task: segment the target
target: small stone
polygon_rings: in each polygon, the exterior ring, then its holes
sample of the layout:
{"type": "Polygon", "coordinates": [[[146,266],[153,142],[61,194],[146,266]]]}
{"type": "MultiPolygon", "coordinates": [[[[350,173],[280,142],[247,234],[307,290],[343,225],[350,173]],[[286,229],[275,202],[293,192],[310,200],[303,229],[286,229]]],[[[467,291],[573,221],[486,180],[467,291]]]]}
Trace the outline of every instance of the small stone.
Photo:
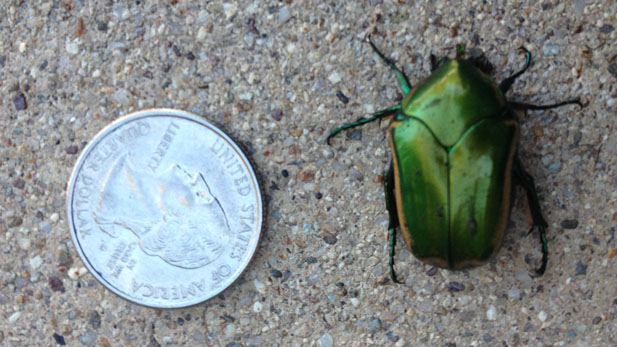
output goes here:
{"type": "Polygon", "coordinates": [[[17,241],[21,249],[25,250],[29,250],[31,245],[31,241],[30,238],[24,237],[26,238],[18,238],[17,241]]]}
{"type": "Polygon", "coordinates": [[[357,298],[351,298],[350,300],[351,304],[355,307],[359,307],[358,306],[360,303],[359,299],[357,298]]]}
{"type": "Polygon", "coordinates": [[[386,337],[393,342],[398,342],[399,338],[400,340],[399,336],[395,335],[392,331],[388,331],[386,334],[386,337]]]}
{"type": "Polygon", "coordinates": [[[610,33],[614,30],[614,26],[609,24],[605,24],[599,28],[599,31],[604,34],[608,34],[610,33]]]}
{"type": "Polygon", "coordinates": [[[68,42],[65,47],[67,52],[72,55],[75,55],[79,53],[79,45],[76,43],[68,42]]]}
{"type": "Polygon", "coordinates": [[[90,346],[94,344],[97,338],[97,334],[94,331],[88,330],[85,334],[81,336],[79,340],[80,340],[81,343],[87,346],[90,346]]]}
{"type": "Polygon", "coordinates": [[[560,48],[561,47],[557,44],[546,43],[542,48],[545,55],[555,56],[559,54],[560,48]]]}
{"type": "Polygon", "coordinates": [[[305,258],[304,261],[309,264],[314,264],[318,262],[318,259],[316,257],[312,256],[309,256],[305,258]]]}
{"type": "Polygon", "coordinates": [[[205,39],[207,35],[207,31],[206,27],[200,27],[199,31],[198,29],[197,38],[200,42],[201,41],[205,39]]]}
{"type": "Polygon", "coordinates": [[[48,282],[50,287],[54,292],[58,292],[63,293],[65,292],[65,288],[63,284],[62,280],[56,277],[50,277],[48,282]]]}
{"type": "Polygon", "coordinates": [[[497,312],[496,308],[492,305],[490,305],[486,312],[486,315],[488,320],[492,321],[496,320],[497,316],[497,312]]]}
{"type": "Polygon", "coordinates": [[[283,111],[279,108],[276,108],[271,111],[271,116],[274,120],[279,121],[281,120],[283,115],[283,111]]]}
{"type": "Polygon", "coordinates": [[[288,21],[291,17],[291,15],[288,7],[286,6],[282,6],[279,10],[279,22],[282,24],[288,21]]]}
{"type": "Polygon", "coordinates": [[[76,145],[71,145],[66,148],[66,154],[77,154],[78,151],[79,153],[79,147],[75,146],[76,145]]]}
{"type": "Polygon", "coordinates": [[[546,312],[544,311],[540,311],[538,314],[538,318],[541,322],[545,322],[547,320],[548,316],[546,312]]]}
{"type": "Polygon", "coordinates": [[[350,139],[355,140],[356,140],[360,141],[362,138],[362,129],[356,129],[349,135],[348,135],[350,139]]]}
{"type": "Polygon", "coordinates": [[[518,288],[514,287],[508,291],[508,297],[511,299],[518,299],[520,297],[520,293],[518,288]]]}
{"type": "Polygon", "coordinates": [[[312,181],[315,175],[313,171],[308,169],[304,169],[306,170],[301,170],[297,175],[298,179],[302,182],[307,182],[312,181]]]}
{"type": "Polygon", "coordinates": [[[368,326],[371,333],[376,333],[381,327],[381,320],[378,318],[374,318],[369,324],[368,326]]]}
{"type": "Polygon", "coordinates": [[[463,291],[465,288],[465,286],[461,283],[453,281],[447,284],[447,290],[451,292],[456,292],[463,291]]]}
{"type": "Polygon", "coordinates": [[[229,20],[233,18],[236,14],[238,10],[238,8],[236,4],[232,3],[224,3],[223,5],[223,9],[226,19],[229,20]]]}
{"type": "Polygon", "coordinates": [[[592,324],[595,325],[599,324],[602,320],[603,319],[599,316],[597,316],[593,319],[592,324]]]}
{"type": "Polygon", "coordinates": [[[266,293],[266,288],[265,284],[260,281],[256,279],[253,282],[255,288],[259,293],[264,294],[266,293]]]}
{"type": "Polygon", "coordinates": [[[437,274],[438,269],[435,267],[431,267],[426,273],[427,275],[432,277],[433,276],[436,274],[437,274]]]}
{"type": "Polygon", "coordinates": [[[55,341],[58,345],[62,345],[62,346],[66,345],[66,344],[65,340],[63,336],[56,333],[55,334],[54,332],[53,337],[55,341]]]}
{"type": "Polygon", "coordinates": [[[460,320],[463,322],[468,322],[472,321],[475,316],[475,313],[472,311],[463,311],[460,316],[460,320]]]}
{"type": "Polygon", "coordinates": [[[350,103],[349,102],[349,98],[339,90],[340,91],[337,91],[336,95],[340,101],[344,104],[350,103]]]}
{"type": "Polygon", "coordinates": [[[322,347],[332,347],[333,345],[333,340],[332,336],[328,333],[326,333],[320,337],[317,342],[317,346],[322,347]]]}
{"type": "Polygon", "coordinates": [[[323,239],[327,244],[332,245],[336,244],[337,240],[336,236],[332,234],[328,233],[323,237],[323,239]]]}
{"type": "Polygon", "coordinates": [[[30,278],[30,282],[38,282],[41,278],[44,275],[40,272],[36,272],[36,273],[31,274],[30,278]]]}
{"type": "Polygon", "coordinates": [[[85,27],[83,18],[80,17],[77,21],[75,25],[74,35],[77,36],[81,36],[85,33],[86,29],[85,27]]]}
{"type": "Polygon", "coordinates": [[[558,173],[561,169],[561,162],[555,162],[548,166],[550,167],[548,168],[551,173],[558,173]]]}
{"type": "Polygon", "coordinates": [[[30,259],[29,264],[30,262],[30,268],[34,270],[39,268],[42,264],[42,258],[38,255],[30,259]]]}
{"type": "Polygon", "coordinates": [[[362,181],[364,177],[364,175],[360,172],[359,171],[352,168],[349,175],[351,179],[358,181],[362,181]]]}
{"type": "Polygon", "coordinates": [[[523,331],[526,332],[534,332],[538,329],[537,328],[534,324],[530,323],[528,323],[524,326],[523,331]]]}
{"type": "Polygon", "coordinates": [[[586,275],[587,271],[588,265],[579,260],[576,265],[575,275],[577,276],[582,275],[586,275]]]}
{"type": "Polygon", "coordinates": [[[263,304],[260,302],[255,302],[253,306],[253,311],[259,313],[257,312],[261,312],[263,308],[263,304]]]}
{"type": "Polygon", "coordinates": [[[292,274],[290,270],[285,270],[283,274],[283,278],[282,278],[281,282],[285,282],[286,281],[290,278],[291,274],[292,274]]]}
{"type": "Polygon", "coordinates": [[[205,335],[201,332],[197,330],[193,333],[193,339],[199,342],[204,342],[205,340],[205,335]]]}
{"type": "Polygon", "coordinates": [[[94,329],[98,329],[100,327],[101,323],[101,318],[99,313],[95,310],[91,310],[88,314],[88,324],[90,324],[94,329]]]}
{"type": "Polygon", "coordinates": [[[8,322],[11,324],[15,323],[20,317],[21,316],[21,312],[20,311],[16,311],[8,317],[8,322]]]}
{"type": "Polygon", "coordinates": [[[108,26],[106,22],[98,21],[96,21],[97,26],[97,30],[99,31],[106,32],[108,30],[108,26]]]}
{"type": "Polygon", "coordinates": [[[25,182],[22,178],[18,178],[13,181],[13,187],[20,189],[23,189],[25,186],[25,182]]]}
{"type": "Polygon", "coordinates": [[[333,84],[336,84],[342,80],[338,72],[334,72],[328,76],[328,80],[333,84]]]}
{"type": "Polygon", "coordinates": [[[617,78],[617,63],[611,63],[613,64],[609,64],[608,69],[609,72],[612,76],[617,78]]]}
{"type": "Polygon", "coordinates": [[[576,229],[578,225],[578,220],[574,219],[565,219],[560,224],[562,228],[567,229],[576,229]]]}
{"type": "Polygon", "coordinates": [[[271,271],[271,275],[275,278],[281,278],[283,276],[282,272],[276,269],[272,269],[271,271]]]}
{"type": "Polygon", "coordinates": [[[7,226],[10,228],[17,227],[21,225],[22,225],[23,221],[21,217],[17,216],[11,216],[7,218],[7,226]]]}
{"type": "Polygon", "coordinates": [[[53,223],[57,222],[59,219],[59,214],[57,213],[53,213],[50,217],[50,221],[53,223]]]}
{"type": "Polygon", "coordinates": [[[21,93],[13,99],[13,102],[15,107],[18,111],[27,109],[27,102],[25,97],[23,93],[21,93]]]}
{"type": "Polygon", "coordinates": [[[492,341],[494,339],[492,335],[488,334],[484,334],[483,337],[484,342],[488,343],[492,341]]]}
{"type": "Polygon", "coordinates": [[[58,252],[58,265],[66,267],[71,267],[72,263],[73,265],[73,260],[69,253],[64,249],[60,249],[58,252]]]}
{"type": "Polygon", "coordinates": [[[84,267],[76,268],[78,267],[72,267],[74,268],[70,268],[67,273],[69,278],[73,280],[75,280],[77,279],[86,273],[87,273],[87,269],[84,267]]]}

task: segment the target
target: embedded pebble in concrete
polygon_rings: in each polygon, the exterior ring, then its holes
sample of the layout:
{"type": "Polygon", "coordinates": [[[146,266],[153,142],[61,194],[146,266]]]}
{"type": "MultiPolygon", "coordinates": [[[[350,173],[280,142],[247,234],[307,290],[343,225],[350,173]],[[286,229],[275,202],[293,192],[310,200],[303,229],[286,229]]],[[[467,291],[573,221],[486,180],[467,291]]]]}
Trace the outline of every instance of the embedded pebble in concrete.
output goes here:
{"type": "Polygon", "coordinates": [[[495,2],[480,4],[408,1],[336,2],[311,7],[299,1],[265,2],[209,1],[101,1],[3,1],[0,45],[0,241],[2,264],[0,275],[0,345],[127,345],[288,346],[319,345],[323,346],[406,345],[445,346],[541,345],[612,346],[616,335],[617,239],[615,235],[617,188],[617,146],[615,109],[617,74],[616,2],[597,4],[591,1],[495,2]],[[263,183],[267,215],[260,247],[246,272],[230,288],[208,302],[180,310],[156,310],[130,304],[99,285],[78,256],[66,228],[65,189],[70,172],[82,149],[100,129],[124,114],[151,107],[172,107],[198,113],[230,134],[250,156],[263,183]],[[484,266],[453,272],[423,264],[414,258],[401,235],[397,236],[395,266],[401,285],[388,278],[388,217],[384,203],[383,176],[391,161],[386,121],[344,131],[326,144],[330,130],[400,102],[402,96],[396,77],[364,40],[370,33],[376,45],[406,73],[413,87],[430,73],[430,55],[454,57],[456,45],[463,44],[475,57],[487,56],[498,82],[524,66],[523,45],[533,54],[530,68],[518,78],[506,96],[513,101],[544,104],[580,97],[586,108],[570,106],[544,111],[531,109],[521,116],[519,158],[534,180],[548,228],[549,261],[545,276],[533,276],[541,258],[538,230],[529,233],[524,192],[517,187],[503,248],[484,266]]]}

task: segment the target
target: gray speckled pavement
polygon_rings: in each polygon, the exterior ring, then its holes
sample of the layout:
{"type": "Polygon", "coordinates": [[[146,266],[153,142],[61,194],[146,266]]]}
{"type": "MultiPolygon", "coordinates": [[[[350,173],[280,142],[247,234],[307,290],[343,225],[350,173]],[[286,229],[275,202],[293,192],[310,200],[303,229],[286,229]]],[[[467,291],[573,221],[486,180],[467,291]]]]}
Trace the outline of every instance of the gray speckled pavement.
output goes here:
{"type": "Polygon", "coordinates": [[[613,1],[544,1],[529,5],[511,1],[480,1],[464,5],[441,1],[339,1],[199,2],[183,0],[151,1],[13,0],[0,3],[0,320],[0,346],[78,345],[345,346],[387,345],[402,346],[542,346],[546,345],[605,346],[617,344],[617,242],[616,235],[617,163],[615,104],[617,97],[617,4],[613,1]],[[123,114],[150,107],[171,107],[194,112],[221,127],[245,147],[260,174],[268,208],[263,237],[255,258],[241,279],[213,300],[186,309],[160,310],[133,305],[107,290],[84,270],[66,227],[65,187],[80,150],[98,131],[123,114]],[[415,260],[399,237],[396,261],[402,284],[394,284],[387,279],[387,222],[381,178],[390,161],[385,125],[372,124],[335,138],[332,148],[324,143],[329,129],[398,102],[401,96],[395,77],[363,40],[370,32],[380,48],[406,71],[414,84],[429,74],[429,53],[453,55],[455,43],[482,49],[496,68],[495,77],[499,81],[524,63],[518,49],[522,44],[535,54],[531,68],[513,85],[509,99],[544,104],[570,97],[580,97],[588,106],[529,112],[522,125],[520,152],[524,165],[535,178],[549,227],[550,258],[546,274],[538,279],[528,276],[541,257],[536,233],[530,235],[519,188],[503,248],[489,264],[463,272],[437,271],[415,260]]]}

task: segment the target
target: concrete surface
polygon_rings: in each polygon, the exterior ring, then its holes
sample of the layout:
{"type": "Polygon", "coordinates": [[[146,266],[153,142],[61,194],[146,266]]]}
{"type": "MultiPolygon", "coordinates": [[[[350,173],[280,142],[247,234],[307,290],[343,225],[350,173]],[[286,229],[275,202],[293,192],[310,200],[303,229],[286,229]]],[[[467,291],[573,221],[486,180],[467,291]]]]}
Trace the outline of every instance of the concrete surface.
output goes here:
{"type": "Polygon", "coordinates": [[[247,2],[66,0],[46,1],[9,0],[0,5],[0,346],[78,345],[341,346],[391,345],[396,346],[543,346],[548,345],[605,346],[617,344],[617,242],[615,238],[617,181],[615,101],[617,97],[616,3],[612,1],[533,2],[477,1],[467,4],[443,1],[253,1],[247,2]],[[217,298],[184,310],[156,310],[128,303],[104,288],[91,275],[78,273],[83,265],[70,239],[65,216],[65,187],[80,150],[101,129],[121,115],[147,107],[173,107],[197,113],[221,127],[246,147],[261,177],[269,211],[259,251],[242,278],[217,298]],[[534,174],[549,227],[550,258],[546,274],[538,279],[528,276],[540,258],[537,234],[527,235],[528,226],[519,188],[502,250],[488,265],[461,272],[437,271],[416,261],[399,238],[396,260],[402,285],[393,284],[387,277],[387,220],[380,177],[391,160],[384,125],[373,124],[337,137],[332,148],[325,145],[325,137],[331,128],[393,104],[402,98],[394,76],[362,40],[371,33],[380,48],[406,70],[413,84],[429,74],[429,54],[453,55],[455,43],[482,49],[496,68],[495,79],[500,80],[524,64],[518,48],[523,45],[535,54],[533,64],[508,93],[509,99],[543,104],[578,96],[589,105],[581,111],[575,107],[532,112],[522,121],[520,155],[529,172],[534,174]]]}

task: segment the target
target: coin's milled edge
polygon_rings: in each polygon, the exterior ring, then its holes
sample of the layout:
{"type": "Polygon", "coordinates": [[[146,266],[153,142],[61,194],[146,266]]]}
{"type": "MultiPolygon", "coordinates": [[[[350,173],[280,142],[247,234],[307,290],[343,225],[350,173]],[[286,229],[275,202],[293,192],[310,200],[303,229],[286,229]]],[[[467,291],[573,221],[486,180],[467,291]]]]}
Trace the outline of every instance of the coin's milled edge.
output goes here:
{"type": "Polygon", "coordinates": [[[259,179],[252,163],[243,152],[241,147],[222,130],[201,117],[189,112],[166,108],[154,108],[134,112],[123,116],[115,120],[96,133],[80,154],[72,170],[66,190],[67,221],[72,240],[82,261],[96,280],[113,293],[135,304],[146,307],[169,309],[190,307],[206,301],[219,294],[237,281],[248,267],[254,257],[261,238],[264,224],[263,212],[265,207],[259,179]],[[102,274],[94,270],[87,257],[83,252],[77,236],[72,214],[73,210],[71,198],[71,193],[75,187],[77,175],[80,171],[89,153],[106,135],[127,122],[152,116],[171,116],[185,119],[206,127],[224,139],[243,161],[250,174],[251,180],[255,188],[256,202],[259,204],[255,224],[257,228],[257,237],[246,247],[250,254],[244,266],[227,279],[219,292],[215,293],[208,297],[201,297],[196,300],[174,305],[149,305],[138,302],[131,296],[120,290],[103,278],[102,274]]]}

